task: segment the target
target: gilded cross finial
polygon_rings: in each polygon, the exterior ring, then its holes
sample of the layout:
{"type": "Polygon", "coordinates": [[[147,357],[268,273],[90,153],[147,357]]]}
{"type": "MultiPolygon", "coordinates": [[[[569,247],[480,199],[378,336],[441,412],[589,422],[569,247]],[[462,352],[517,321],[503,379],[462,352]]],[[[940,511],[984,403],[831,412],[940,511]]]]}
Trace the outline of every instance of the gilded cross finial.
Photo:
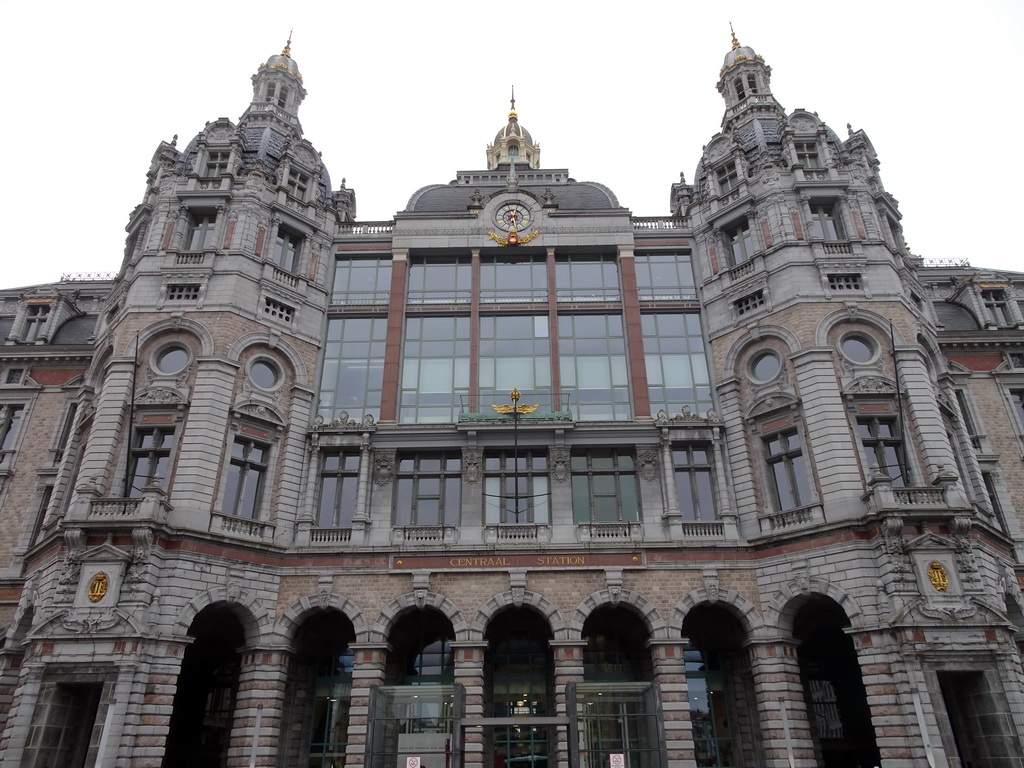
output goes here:
{"type": "Polygon", "coordinates": [[[741,46],[735,34],[731,21],[729,21],[732,40],[732,50],[735,50],[741,46]]]}
{"type": "Polygon", "coordinates": [[[282,51],[282,55],[289,56],[291,55],[290,51],[290,47],[293,29],[289,31],[289,35],[287,40],[286,45],[282,51]]]}

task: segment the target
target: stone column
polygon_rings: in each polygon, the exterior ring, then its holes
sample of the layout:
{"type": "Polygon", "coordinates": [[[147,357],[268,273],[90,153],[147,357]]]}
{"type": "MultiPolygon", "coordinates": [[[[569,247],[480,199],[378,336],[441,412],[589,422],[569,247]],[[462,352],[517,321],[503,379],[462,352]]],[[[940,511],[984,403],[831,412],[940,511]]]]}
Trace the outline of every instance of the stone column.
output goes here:
{"type": "Polygon", "coordinates": [[[29,736],[40,694],[45,664],[39,663],[24,664],[19,686],[16,690],[4,733],[0,743],[0,765],[4,768],[20,768],[22,762],[21,758],[29,736]]]}
{"type": "Polygon", "coordinates": [[[180,640],[170,640],[154,645],[146,672],[144,685],[137,685],[128,698],[128,711],[139,712],[130,764],[134,768],[160,768],[165,754],[166,744],[181,667],[185,651],[192,641],[192,637],[180,640]]]}
{"type": "Polygon", "coordinates": [[[667,640],[652,640],[648,642],[654,668],[654,681],[659,684],[662,710],[662,724],[668,768],[692,768],[696,765],[694,751],[684,656],[684,641],[680,638],[667,640]]]}
{"type": "MultiPolygon", "coordinates": [[[[454,654],[455,683],[463,685],[465,693],[465,709],[462,714],[465,721],[472,721],[488,715],[484,710],[484,657],[488,642],[481,640],[455,641],[451,643],[454,654]]],[[[463,759],[463,768],[482,768],[484,764],[484,734],[482,729],[469,727],[463,730],[462,734],[453,734],[454,738],[462,739],[463,759]]],[[[456,728],[462,727],[460,722],[456,722],[456,728]]]]}
{"type": "Polygon", "coordinates": [[[765,768],[813,768],[817,765],[809,715],[807,710],[797,657],[797,643],[780,639],[750,644],[750,651],[758,718],[762,737],[765,768]]]}
{"type": "Polygon", "coordinates": [[[242,650],[240,672],[227,760],[227,768],[248,768],[252,766],[276,766],[282,722],[288,673],[288,656],[280,649],[250,647],[242,650]]]}
{"type": "Polygon", "coordinates": [[[390,646],[386,643],[352,643],[349,647],[354,653],[348,739],[345,764],[347,768],[360,768],[365,764],[366,748],[369,729],[369,707],[371,690],[384,682],[386,656],[390,646]]]}
{"type": "MultiPolygon", "coordinates": [[[[568,716],[566,690],[568,684],[583,682],[583,655],[586,641],[582,640],[550,641],[554,659],[555,707],[554,716],[563,717],[568,716]]],[[[560,724],[556,729],[554,764],[549,758],[548,765],[567,766],[571,764],[570,757],[571,751],[579,745],[569,744],[569,728],[560,724]]]]}

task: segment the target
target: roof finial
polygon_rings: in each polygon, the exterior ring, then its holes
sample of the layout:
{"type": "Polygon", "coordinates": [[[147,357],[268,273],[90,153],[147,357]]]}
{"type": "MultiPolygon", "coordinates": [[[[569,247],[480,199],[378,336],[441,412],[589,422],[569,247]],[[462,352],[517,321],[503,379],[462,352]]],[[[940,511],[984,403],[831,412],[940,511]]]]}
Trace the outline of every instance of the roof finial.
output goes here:
{"type": "Polygon", "coordinates": [[[740,43],[736,37],[731,21],[729,22],[732,41],[732,50],[735,50],[740,47],[740,43]]]}
{"type": "Polygon", "coordinates": [[[290,48],[291,41],[293,29],[291,29],[287,40],[286,45],[282,51],[282,55],[289,56],[291,55],[290,48]]]}
{"type": "Polygon", "coordinates": [[[511,106],[509,114],[509,118],[513,118],[517,117],[517,113],[515,109],[514,84],[511,87],[511,106]]]}

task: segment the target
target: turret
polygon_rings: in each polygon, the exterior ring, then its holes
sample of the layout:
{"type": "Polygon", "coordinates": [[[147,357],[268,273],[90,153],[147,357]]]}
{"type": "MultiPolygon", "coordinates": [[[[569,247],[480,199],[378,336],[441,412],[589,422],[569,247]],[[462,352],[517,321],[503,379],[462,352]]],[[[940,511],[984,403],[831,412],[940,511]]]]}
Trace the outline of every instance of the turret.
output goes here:
{"type": "Polygon", "coordinates": [[[514,163],[532,169],[539,169],[540,146],[534,142],[531,135],[518,121],[518,114],[515,108],[514,90],[508,115],[508,123],[497,132],[493,144],[489,144],[487,150],[487,170],[496,170],[500,165],[514,163]]]}

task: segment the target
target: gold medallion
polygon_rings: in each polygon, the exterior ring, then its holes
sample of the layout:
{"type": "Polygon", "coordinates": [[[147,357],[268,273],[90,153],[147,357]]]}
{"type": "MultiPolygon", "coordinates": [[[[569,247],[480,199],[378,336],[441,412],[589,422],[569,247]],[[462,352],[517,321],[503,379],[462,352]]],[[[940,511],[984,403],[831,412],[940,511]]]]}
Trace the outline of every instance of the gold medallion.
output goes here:
{"type": "Polygon", "coordinates": [[[947,590],[949,585],[949,575],[947,571],[941,563],[937,561],[933,561],[929,566],[928,575],[930,581],[933,587],[938,591],[943,592],[947,590]]]}
{"type": "Polygon", "coordinates": [[[88,593],[89,602],[96,603],[102,600],[108,592],[109,582],[107,575],[101,571],[95,574],[89,586],[88,593]]]}

